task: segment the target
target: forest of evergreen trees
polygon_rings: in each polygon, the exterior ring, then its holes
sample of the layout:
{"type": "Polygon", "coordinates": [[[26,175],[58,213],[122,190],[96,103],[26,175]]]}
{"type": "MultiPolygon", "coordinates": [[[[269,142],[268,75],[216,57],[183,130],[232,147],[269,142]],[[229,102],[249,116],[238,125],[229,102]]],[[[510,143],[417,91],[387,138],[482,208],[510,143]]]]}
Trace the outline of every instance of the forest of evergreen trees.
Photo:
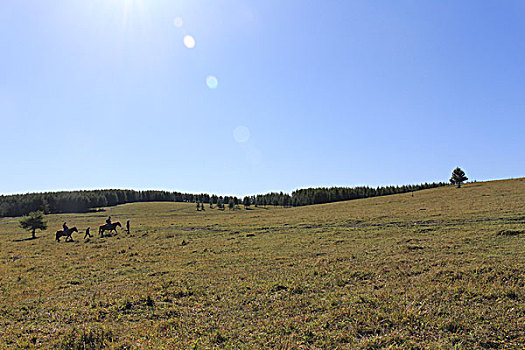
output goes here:
{"type": "Polygon", "coordinates": [[[107,190],[73,191],[34,193],[14,195],[0,196],[0,217],[9,217],[25,215],[33,211],[40,210],[47,214],[62,213],[85,212],[95,208],[111,206],[128,203],[137,202],[169,201],[182,202],[194,202],[205,198],[208,195],[198,195],[175,192],[149,190],[145,191],[109,189],[107,190]]]}
{"type": "Polygon", "coordinates": [[[448,183],[438,182],[440,183],[427,183],[415,185],[391,186],[371,188],[373,187],[355,187],[351,188],[347,187],[316,188],[302,189],[292,192],[292,206],[297,206],[317,204],[327,203],[341,201],[380,196],[411,192],[426,189],[434,188],[448,185],[448,183]]]}
{"type": "Polygon", "coordinates": [[[147,190],[143,191],[111,189],[107,190],[73,191],[20,194],[0,196],[0,217],[12,217],[26,215],[32,211],[41,210],[46,214],[84,212],[98,208],[134,202],[145,202],[162,201],[204,203],[215,204],[220,208],[227,204],[231,210],[242,204],[247,208],[251,206],[277,206],[288,207],[327,203],[341,201],[409,192],[449,185],[441,182],[415,185],[376,187],[339,187],[299,189],[289,194],[281,192],[275,192],[244,197],[242,201],[233,196],[222,196],[203,194],[191,194],[176,192],[147,190]]]}
{"type": "Polygon", "coordinates": [[[263,195],[251,196],[251,202],[253,205],[260,206],[272,205],[285,207],[310,205],[327,203],[379,196],[410,192],[426,189],[434,188],[449,185],[440,181],[439,183],[427,183],[416,185],[392,186],[372,188],[374,187],[346,187],[314,188],[301,189],[294,191],[290,195],[282,192],[278,193],[270,193],[263,195]]]}

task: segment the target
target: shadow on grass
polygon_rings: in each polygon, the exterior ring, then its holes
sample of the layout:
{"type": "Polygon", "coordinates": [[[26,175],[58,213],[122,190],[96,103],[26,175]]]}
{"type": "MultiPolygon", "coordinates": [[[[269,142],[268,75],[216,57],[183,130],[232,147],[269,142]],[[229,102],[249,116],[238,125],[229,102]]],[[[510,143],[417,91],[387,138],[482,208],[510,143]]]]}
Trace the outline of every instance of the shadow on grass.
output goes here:
{"type": "Polygon", "coordinates": [[[39,237],[28,237],[30,238],[20,239],[13,240],[13,242],[20,242],[29,241],[41,238],[39,237]]]}

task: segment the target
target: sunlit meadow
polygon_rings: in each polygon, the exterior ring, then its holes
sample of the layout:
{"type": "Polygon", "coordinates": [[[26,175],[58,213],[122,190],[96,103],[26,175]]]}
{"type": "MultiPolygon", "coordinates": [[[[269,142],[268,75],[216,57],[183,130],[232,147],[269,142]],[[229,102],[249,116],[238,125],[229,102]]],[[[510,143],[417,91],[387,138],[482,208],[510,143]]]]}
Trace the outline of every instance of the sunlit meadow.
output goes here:
{"type": "Polygon", "coordinates": [[[520,349],[525,345],[525,200],[525,179],[468,184],[459,189],[453,186],[405,194],[298,208],[257,208],[220,211],[207,205],[204,211],[197,211],[193,203],[140,203],[108,208],[102,213],[47,215],[49,227],[34,240],[18,226],[19,218],[5,218],[0,220],[0,348],[115,349],[263,348],[316,349],[462,349],[485,348],[520,349]],[[108,215],[121,222],[130,221],[132,230],[100,238],[95,230],[108,215]],[[60,229],[63,219],[82,232],[73,234],[74,242],[55,242],[54,231],[60,229]],[[84,232],[89,225],[95,237],[83,240],[84,232]]]}

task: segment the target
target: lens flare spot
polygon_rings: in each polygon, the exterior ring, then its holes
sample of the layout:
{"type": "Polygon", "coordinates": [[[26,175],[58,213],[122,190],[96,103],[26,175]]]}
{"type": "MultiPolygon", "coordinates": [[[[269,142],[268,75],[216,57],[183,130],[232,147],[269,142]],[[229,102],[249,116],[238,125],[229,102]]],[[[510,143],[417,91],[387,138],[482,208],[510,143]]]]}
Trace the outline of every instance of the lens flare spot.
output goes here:
{"type": "Polygon", "coordinates": [[[183,40],[184,44],[186,47],[191,49],[194,48],[196,43],[194,37],[190,35],[186,35],[183,40]]]}
{"type": "Polygon", "coordinates": [[[183,25],[183,19],[180,17],[176,17],[173,22],[174,26],[178,28],[181,28],[183,25]]]}
{"type": "Polygon", "coordinates": [[[245,126],[239,126],[237,127],[236,127],[233,133],[234,138],[236,142],[241,143],[247,142],[249,140],[250,136],[250,130],[245,126]]]}
{"type": "Polygon", "coordinates": [[[207,86],[211,89],[216,89],[218,86],[218,81],[216,77],[212,75],[208,75],[210,76],[207,76],[206,81],[207,86]]]}

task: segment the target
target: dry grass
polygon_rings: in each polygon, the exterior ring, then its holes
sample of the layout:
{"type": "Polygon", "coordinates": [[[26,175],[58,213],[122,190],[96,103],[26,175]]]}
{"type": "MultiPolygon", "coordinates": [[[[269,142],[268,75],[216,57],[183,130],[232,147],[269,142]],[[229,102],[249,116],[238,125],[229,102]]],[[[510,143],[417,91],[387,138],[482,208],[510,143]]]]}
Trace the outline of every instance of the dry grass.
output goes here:
{"type": "Polygon", "coordinates": [[[196,212],[194,204],[168,203],[127,204],[99,213],[47,216],[50,229],[35,240],[21,240],[31,235],[17,227],[18,218],[0,220],[0,348],[127,349],[219,348],[398,349],[469,349],[480,348],[523,349],[525,345],[525,179],[468,184],[460,189],[447,187],[406,194],[291,209],[276,208],[228,211],[206,208],[206,212],[196,212]],[[114,220],[131,220],[133,232],[83,241],[83,233],[74,235],[75,243],[54,242],[54,233],[65,219],[82,230],[91,225],[94,234],[109,212],[114,220]]]}

